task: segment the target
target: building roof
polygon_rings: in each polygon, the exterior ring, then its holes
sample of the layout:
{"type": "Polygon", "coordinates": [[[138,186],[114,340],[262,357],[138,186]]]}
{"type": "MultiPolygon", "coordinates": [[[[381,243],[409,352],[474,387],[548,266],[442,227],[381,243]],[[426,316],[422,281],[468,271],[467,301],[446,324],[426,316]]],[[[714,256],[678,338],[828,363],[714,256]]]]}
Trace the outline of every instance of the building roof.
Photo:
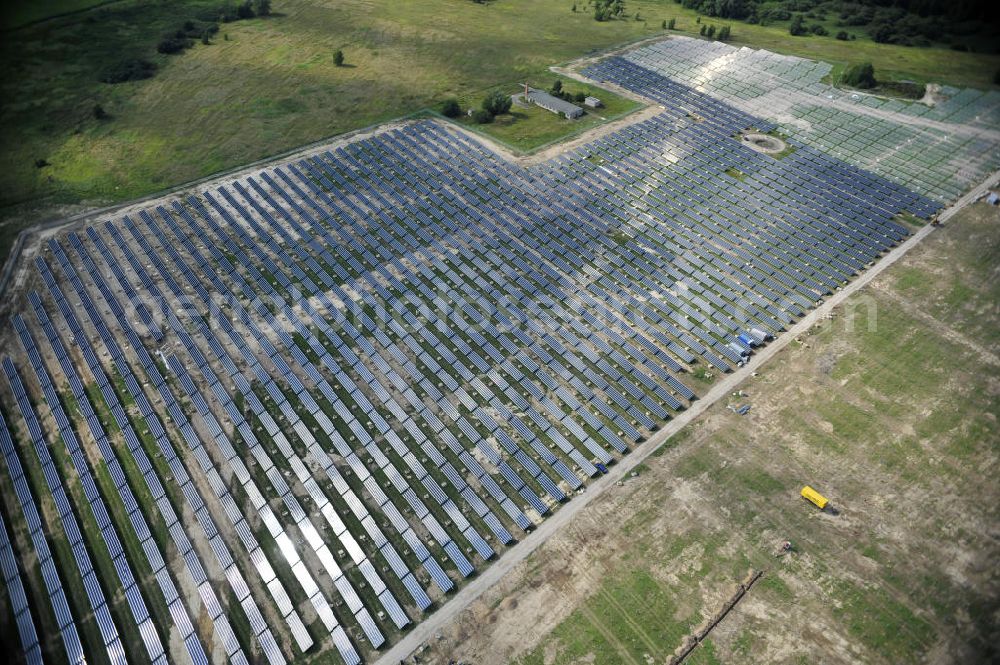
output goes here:
{"type": "Polygon", "coordinates": [[[583,112],[580,107],[542,91],[534,88],[529,88],[529,100],[540,106],[559,113],[570,115],[575,115],[583,112]]]}

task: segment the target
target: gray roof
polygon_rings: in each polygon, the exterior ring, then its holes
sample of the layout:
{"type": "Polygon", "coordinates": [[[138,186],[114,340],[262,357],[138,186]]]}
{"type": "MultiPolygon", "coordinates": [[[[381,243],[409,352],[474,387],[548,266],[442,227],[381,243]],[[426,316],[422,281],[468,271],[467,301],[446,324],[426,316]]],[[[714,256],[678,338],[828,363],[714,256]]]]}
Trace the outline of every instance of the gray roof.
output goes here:
{"type": "Polygon", "coordinates": [[[529,100],[545,108],[564,114],[574,115],[583,112],[580,107],[540,90],[530,88],[529,100]]]}

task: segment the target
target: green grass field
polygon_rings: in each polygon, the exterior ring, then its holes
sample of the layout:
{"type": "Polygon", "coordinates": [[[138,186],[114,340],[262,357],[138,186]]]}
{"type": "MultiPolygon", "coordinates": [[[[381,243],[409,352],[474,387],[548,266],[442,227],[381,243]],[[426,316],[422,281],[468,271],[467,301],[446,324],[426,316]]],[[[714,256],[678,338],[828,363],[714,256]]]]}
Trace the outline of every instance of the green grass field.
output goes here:
{"type": "MultiPolygon", "coordinates": [[[[581,92],[601,98],[603,106],[597,109],[585,109],[585,114],[580,118],[571,120],[533,105],[523,106],[514,103],[510,113],[497,117],[493,123],[478,125],[465,115],[456,120],[465,127],[480,132],[520,152],[533,152],[544,146],[581,133],[587,130],[626,115],[640,108],[640,103],[613,93],[607,90],[571,79],[562,79],[564,89],[572,93],[581,92]]],[[[529,79],[528,83],[534,87],[547,90],[558,77],[549,72],[529,79]]],[[[478,108],[481,100],[473,95],[467,95],[459,100],[463,108],[478,108]]],[[[499,88],[502,92],[512,94],[518,91],[518,86],[506,85],[499,88]]]]}
{"type": "Polygon", "coordinates": [[[753,410],[741,418],[719,404],[656,451],[623,486],[612,488],[577,516],[572,527],[550,539],[498,588],[467,610],[425,661],[444,664],[451,657],[475,662],[538,665],[667,662],[684,637],[718,611],[751,569],[766,571],[758,584],[685,663],[934,663],[935,654],[948,654],[947,662],[997,662],[995,613],[1000,605],[1000,583],[993,562],[1000,553],[990,530],[998,517],[996,476],[1000,447],[995,431],[1000,412],[1000,391],[996,384],[1000,284],[992,278],[1000,246],[998,209],[980,203],[962,212],[798,342],[790,345],[740,387],[753,410]],[[839,515],[821,514],[797,495],[806,483],[827,494],[839,515]],[[777,544],[791,540],[794,553],[776,558],[777,544]]]}
{"type": "Polygon", "coordinates": [[[113,3],[119,0],[47,0],[42,2],[29,0],[9,0],[0,7],[0,24],[3,30],[12,30],[32,23],[89,9],[94,7],[113,3]]]}
{"type": "MultiPolygon", "coordinates": [[[[0,255],[5,255],[21,226],[53,215],[59,204],[107,204],[139,197],[341,133],[436,106],[449,95],[476,101],[489,89],[547,77],[547,67],[639,39],[664,34],[660,21],[677,17],[679,30],[696,34],[695,14],[670,0],[629,1],[629,13],[638,11],[643,20],[594,21],[590,12],[572,12],[565,0],[499,0],[484,5],[460,0],[274,1],[275,16],[223,24],[210,45],[198,44],[180,56],[157,55],[156,42],[189,18],[213,17],[220,0],[123,0],[62,16],[92,2],[64,0],[53,3],[18,2],[8,7],[6,24],[23,26],[6,32],[0,46],[2,109],[0,113],[0,255]],[[160,68],[153,79],[113,85],[98,80],[109,66],[131,57],[147,58],[160,68]],[[335,67],[332,55],[338,48],[346,52],[346,67],[335,67]],[[97,103],[112,117],[97,120],[92,110],[97,103]]],[[[845,44],[830,37],[790,38],[784,28],[733,24],[733,42],[839,62],[872,59],[879,73],[987,87],[1000,63],[1000,56],[877,45],[864,39],[845,44]]],[[[547,141],[561,133],[527,120],[495,135],[515,146],[547,141]]]]}

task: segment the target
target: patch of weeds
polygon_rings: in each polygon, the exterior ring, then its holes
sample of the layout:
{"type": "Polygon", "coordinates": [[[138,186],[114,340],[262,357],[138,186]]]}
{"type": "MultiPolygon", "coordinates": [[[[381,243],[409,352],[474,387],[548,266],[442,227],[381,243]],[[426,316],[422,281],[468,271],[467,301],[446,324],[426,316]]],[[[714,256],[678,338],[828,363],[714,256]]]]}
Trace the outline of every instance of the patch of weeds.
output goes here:
{"type": "Polygon", "coordinates": [[[669,438],[659,447],[651,453],[651,457],[662,457],[668,451],[676,447],[685,441],[690,438],[692,430],[691,425],[683,428],[669,438]]]}

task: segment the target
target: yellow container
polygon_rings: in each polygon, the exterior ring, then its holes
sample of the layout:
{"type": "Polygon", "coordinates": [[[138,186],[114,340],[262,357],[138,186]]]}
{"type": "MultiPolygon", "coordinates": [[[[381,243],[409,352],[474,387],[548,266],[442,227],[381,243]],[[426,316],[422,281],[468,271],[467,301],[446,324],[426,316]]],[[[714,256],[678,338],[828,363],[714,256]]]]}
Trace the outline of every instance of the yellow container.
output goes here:
{"type": "Polygon", "coordinates": [[[801,491],[801,496],[821,509],[825,509],[828,503],[828,499],[809,486],[804,486],[801,491]]]}

